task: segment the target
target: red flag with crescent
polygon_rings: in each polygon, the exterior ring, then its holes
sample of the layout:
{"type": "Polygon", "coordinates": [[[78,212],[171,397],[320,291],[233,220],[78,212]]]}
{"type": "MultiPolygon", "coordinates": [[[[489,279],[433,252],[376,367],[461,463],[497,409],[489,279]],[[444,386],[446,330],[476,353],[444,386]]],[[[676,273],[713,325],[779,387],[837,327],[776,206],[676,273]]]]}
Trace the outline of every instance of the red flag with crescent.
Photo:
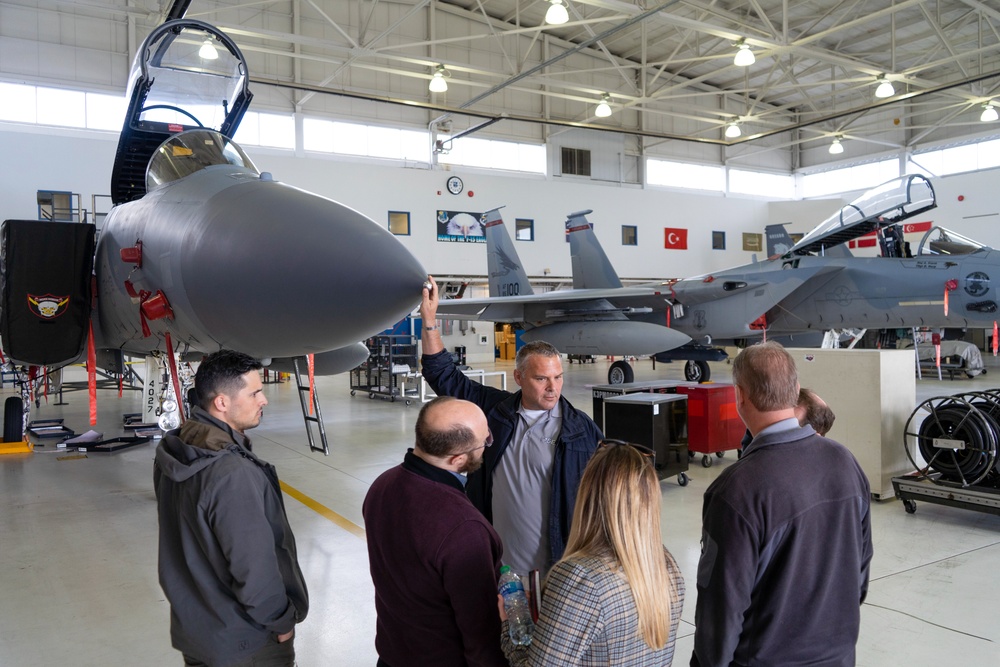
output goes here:
{"type": "Polygon", "coordinates": [[[687,249],[687,238],[688,230],[680,228],[664,228],[665,236],[665,243],[664,247],[667,249],[687,249]]]}

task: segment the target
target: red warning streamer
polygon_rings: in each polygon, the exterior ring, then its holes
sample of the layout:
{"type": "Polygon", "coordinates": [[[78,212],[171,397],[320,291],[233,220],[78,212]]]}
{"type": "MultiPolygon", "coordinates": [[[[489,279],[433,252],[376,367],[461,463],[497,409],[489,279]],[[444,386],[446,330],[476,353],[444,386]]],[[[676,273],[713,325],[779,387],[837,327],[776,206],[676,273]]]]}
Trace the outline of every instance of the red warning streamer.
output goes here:
{"type": "Polygon", "coordinates": [[[89,399],[89,410],[90,426],[97,426],[96,384],[96,353],[94,339],[92,320],[89,323],[89,329],[87,359],[88,387],[89,399]]]}
{"type": "Polygon", "coordinates": [[[996,357],[998,353],[998,325],[997,321],[994,321],[993,330],[993,334],[992,351],[994,356],[996,357]]]}

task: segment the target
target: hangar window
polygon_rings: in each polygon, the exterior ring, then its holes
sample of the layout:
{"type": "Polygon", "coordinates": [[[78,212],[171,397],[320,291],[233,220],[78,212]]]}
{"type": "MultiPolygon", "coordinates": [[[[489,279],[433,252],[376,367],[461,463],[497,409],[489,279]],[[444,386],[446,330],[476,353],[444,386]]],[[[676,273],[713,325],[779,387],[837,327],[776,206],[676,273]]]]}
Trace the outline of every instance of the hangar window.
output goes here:
{"type": "Polygon", "coordinates": [[[85,109],[85,96],[83,92],[38,87],[37,92],[37,123],[45,125],[52,125],[68,127],[85,127],[86,118],[85,109]]]}
{"type": "Polygon", "coordinates": [[[305,118],[303,122],[303,149],[322,152],[392,159],[412,160],[427,162],[429,156],[428,135],[426,131],[405,129],[328,120],[315,118],[305,118]]]}
{"type": "Polygon", "coordinates": [[[290,115],[270,114],[251,112],[246,112],[237,130],[234,140],[241,145],[253,145],[289,149],[295,149],[295,126],[294,117],[290,115]]]}
{"type": "Polygon", "coordinates": [[[1000,139],[992,139],[975,143],[951,147],[914,154],[909,159],[906,173],[920,173],[933,177],[978,170],[982,170],[1000,166],[1000,139]]]}
{"type": "Polygon", "coordinates": [[[121,132],[127,109],[127,99],[121,95],[108,95],[93,93],[86,93],[86,124],[87,128],[121,132]]]}
{"type": "Polygon", "coordinates": [[[726,236],[724,231],[712,231],[712,245],[713,249],[718,250],[725,250],[726,246],[726,236]]]}
{"type": "Polygon", "coordinates": [[[725,186],[724,169],[720,166],[702,165],[654,159],[647,159],[647,182],[651,185],[655,185],[691,189],[706,190],[722,192],[725,186]]]}
{"type": "Polygon", "coordinates": [[[410,235],[410,212],[389,211],[388,216],[388,227],[390,232],[395,235],[401,235],[406,236],[410,235]]]}
{"type": "Polygon", "coordinates": [[[591,176],[591,154],[590,150],[561,147],[561,173],[565,175],[570,175],[591,176]]]}
{"type": "Polygon", "coordinates": [[[891,159],[822,172],[803,175],[801,181],[803,198],[820,197],[840,193],[853,191],[858,189],[858,184],[875,184],[884,183],[899,177],[899,159],[891,159]]]}
{"type": "Polygon", "coordinates": [[[622,225],[622,245],[631,246],[637,246],[637,226],[631,225],[622,225]]]}
{"type": "Polygon", "coordinates": [[[525,219],[517,218],[515,221],[515,239],[521,241],[534,241],[534,221],[531,219],[525,219]]]}
{"type": "Polygon", "coordinates": [[[765,196],[771,198],[794,199],[795,191],[795,180],[793,175],[762,172],[746,170],[729,169],[729,192],[732,193],[765,196]]]}
{"type": "Polygon", "coordinates": [[[546,149],[544,145],[540,145],[472,137],[463,137],[450,142],[448,135],[439,134],[438,139],[444,151],[438,153],[438,161],[442,164],[446,164],[535,173],[546,174],[546,149]]]}

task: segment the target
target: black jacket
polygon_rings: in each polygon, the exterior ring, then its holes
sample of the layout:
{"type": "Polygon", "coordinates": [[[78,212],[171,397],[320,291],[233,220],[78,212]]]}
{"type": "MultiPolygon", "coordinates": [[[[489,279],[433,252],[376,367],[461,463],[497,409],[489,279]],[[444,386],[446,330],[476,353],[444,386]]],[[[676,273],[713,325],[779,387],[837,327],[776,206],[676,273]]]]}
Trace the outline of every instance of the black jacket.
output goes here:
{"type": "Polygon", "coordinates": [[[171,635],[173,647],[214,667],[243,660],[264,646],[272,635],[287,633],[307,615],[309,595],[297,561],[294,537],[287,520],[276,470],[249,451],[249,440],[195,406],[191,418],[182,427],[167,434],[155,450],[154,483],[158,506],[159,528],[159,580],[171,606],[171,635]]]}
{"type": "Polygon", "coordinates": [[[867,594],[872,547],[870,516],[870,488],[866,477],[851,453],[840,444],[817,435],[810,425],[756,437],[744,451],[742,458],[722,472],[709,487],[704,497],[702,551],[698,572],[695,647],[691,665],[776,665],[853,666],[860,621],[860,606],[867,594]]]}
{"type": "MultiPolygon", "coordinates": [[[[447,350],[437,354],[422,356],[422,374],[435,393],[467,400],[478,405],[486,415],[494,441],[494,445],[485,450],[483,466],[469,477],[466,491],[473,504],[492,522],[492,495],[493,473],[511,440],[517,423],[517,411],[521,401],[521,391],[514,393],[483,385],[470,379],[458,370],[447,350]]],[[[584,470],[604,435],[589,416],[573,407],[566,399],[560,397],[562,425],[555,451],[549,521],[550,558],[548,565],[552,565],[562,556],[568,536],[578,488],[584,470]]]]}

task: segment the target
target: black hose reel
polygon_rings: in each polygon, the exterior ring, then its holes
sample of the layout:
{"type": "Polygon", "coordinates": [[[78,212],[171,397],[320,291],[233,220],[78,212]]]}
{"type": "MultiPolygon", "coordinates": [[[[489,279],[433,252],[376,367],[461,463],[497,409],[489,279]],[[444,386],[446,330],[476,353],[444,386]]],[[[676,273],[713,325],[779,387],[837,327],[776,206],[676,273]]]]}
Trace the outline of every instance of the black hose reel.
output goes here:
{"type": "Polygon", "coordinates": [[[989,478],[995,482],[1000,475],[1000,389],[993,389],[985,391],[960,393],[952,396],[930,398],[918,405],[907,421],[904,430],[904,449],[910,462],[919,473],[934,482],[945,485],[966,487],[982,483],[989,478]]]}

